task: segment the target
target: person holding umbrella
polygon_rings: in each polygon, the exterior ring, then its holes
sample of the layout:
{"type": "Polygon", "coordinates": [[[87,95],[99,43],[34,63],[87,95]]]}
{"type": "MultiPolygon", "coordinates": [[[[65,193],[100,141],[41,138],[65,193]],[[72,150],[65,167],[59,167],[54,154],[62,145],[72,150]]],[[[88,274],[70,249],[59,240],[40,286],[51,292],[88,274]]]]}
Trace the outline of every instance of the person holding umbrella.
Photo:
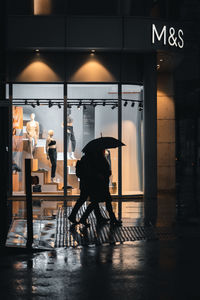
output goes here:
{"type": "Polygon", "coordinates": [[[101,137],[101,138],[93,140],[84,147],[82,151],[85,152],[85,173],[84,180],[87,191],[91,201],[86,210],[82,216],[79,222],[87,227],[88,227],[87,219],[90,213],[95,209],[99,202],[104,202],[105,200],[107,210],[109,214],[110,220],[110,224],[113,226],[121,226],[122,222],[116,219],[112,206],[112,198],[109,191],[109,179],[111,172],[108,162],[105,157],[105,149],[114,148],[125,145],[116,139],[111,137],[101,137]]]}

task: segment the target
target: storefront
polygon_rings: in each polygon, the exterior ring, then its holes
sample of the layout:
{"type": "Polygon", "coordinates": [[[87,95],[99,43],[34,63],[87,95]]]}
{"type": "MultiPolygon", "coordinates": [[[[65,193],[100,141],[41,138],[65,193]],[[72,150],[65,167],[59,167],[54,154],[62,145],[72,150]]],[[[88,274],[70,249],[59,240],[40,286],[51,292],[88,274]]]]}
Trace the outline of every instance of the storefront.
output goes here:
{"type": "Polygon", "coordinates": [[[170,84],[173,70],[162,70],[162,66],[174,50],[181,52],[184,47],[184,30],[178,24],[174,25],[149,19],[129,17],[125,18],[117,17],[75,17],[55,16],[41,17],[25,16],[26,28],[19,21],[19,16],[10,17],[8,32],[8,74],[7,95],[10,107],[10,143],[12,150],[10,157],[10,166],[12,170],[10,178],[10,194],[17,196],[24,196],[24,158],[32,158],[32,173],[40,178],[41,189],[35,189],[33,194],[47,197],[56,196],[66,199],[79,195],[79,183],[75,173],[76,160],[81,158],[83,146],[92,139],[102,136],[113,136],[123,141],[127,146],[107,151],[107,157],[112,169],[112,176],[110,180],[110,192],[121,201],[125,197],[144,196],[145,216],[154,222],[157,212],[157,188],[166,189],[162,184],[171,178],[170,189],[175,189],[175,139],[169,140],[175,131],[175,123],[173,89],[170,84]],[[54,141],[55,156],[48,157],[47,141],[49,134],[54,141]],[[166,158],[167,151],[173,154],[166,158]],[[41,30],[38,36],[36,29],[41,30]],[[163,163],[162,153],[166,162],[163,163]],[[157,182],[157,172],[160,178],[157,182]]]}
{"type": "Polygon", "coordinates": [[[108,150],[106,154],[112,170],[112,176],[110,180],[110,190],[113,195],[118,195],[119,184],[122,186],[122,195],[143,195],[143,86],[130,84],[126,84],[106,83],[82,83],[66,84],[67,94],[67,106],[64,105],[64,84],[26,84],[16,83],[12,85],[12,114],[13,118],[12,129],[13,134],[12,141],[13,148],[12,151],[13,174],[12,178],[13,186],[13,195],[24,195],[24,161],[27,157],[33,159],[32,173],[40,178],[41,190],[35,190],[34,194],[59,195],[64,195],[65,187],[68,195],[79,195],[79,184],[78,179],[75,174],[75,167],[77,160],[81,158],[83,148],[90,140],[102,136],[112,136],[118,138],[119,126],[122,130],[122,139],[126,146],[122,150],[122,164],[121,177],[118,173],[119,160],[118,149],[114,149],[108,150]],[[55,158],[49,158],[48,151],[48,139],[49,133],[56,142],[56,147],[53,147],[56,152],[55,158]],[[119,105],[122,117],[121,122],[118,122],[119,105]],[[67,122],[62,121],[67,115],[67,122]],[[66,173],[67,181],[63,181],[66,173]],[[118,94],[121,89],[121,95],[118,94]],[[67,153],[63,152],[67,149],[67,153]]]}

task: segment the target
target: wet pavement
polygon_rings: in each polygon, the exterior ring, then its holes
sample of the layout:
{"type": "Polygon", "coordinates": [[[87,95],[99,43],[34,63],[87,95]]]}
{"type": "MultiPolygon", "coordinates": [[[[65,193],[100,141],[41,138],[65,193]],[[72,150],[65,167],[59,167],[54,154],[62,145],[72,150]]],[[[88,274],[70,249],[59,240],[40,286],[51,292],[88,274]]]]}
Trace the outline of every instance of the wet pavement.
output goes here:
{"type": "Polygon", "coordinates": [[[123,299],[128,300],[175,300],[179,299],[184,300],[191,300],[200,299],[199,278],[199,270],[200,238],[191,238],[183,237],[172,240],[150,241],[137,241],[111,246],[111,245],[68,248],[61,248],[54,250],[31,254],[9,255],[5,255],[0,258],[0,277],[1,299],[58,299],[81,300],[113,300],[111,299],[119,300],[123,299]]]}

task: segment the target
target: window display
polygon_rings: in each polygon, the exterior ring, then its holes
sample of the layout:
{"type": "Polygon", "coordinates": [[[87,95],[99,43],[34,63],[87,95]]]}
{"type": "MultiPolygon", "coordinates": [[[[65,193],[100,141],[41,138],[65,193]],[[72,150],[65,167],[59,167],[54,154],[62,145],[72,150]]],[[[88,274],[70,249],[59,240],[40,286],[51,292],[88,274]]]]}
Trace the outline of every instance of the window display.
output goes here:
{"type": "MultiPolygon", "coordinates": [[[[87,143],[92,140],[101,136],[112,136],[117,138],[118,128],[117,109],[115,110],[111,109],[112,106],[118,102],[118,85],[114,84],[68,84],[68,104],[67,113],[70,118],[70,123],[66,123],[68,130],[68,124],[74,129],[68,133],[71,138],[71,151],[68,147],[68,183],[73,189],[68,190],[68,194],[76,195],[80,193],[78,177],[76,177],[75,170],[76,161],[82,157],[82,150],[87,143]],[[73,158],[73,149],[75,153],[73,158]]],[[[112,175],[110,178],[110,190],[112,194],[118,194],[118,153],[117,149],[106,150],[106,157],[112,169],[112,175]]]]}
{"type": "Polygon", "coordinates": [[[32,176],[39,176],[39,183],[41,186],[41,191],[34,190],[34,194],[63,194],[63,185],[64,187],[63,174],[64,159],[63,148],[63,129],[61,125],[63,118],[63,101],[60,97],[63,93],[63,85],[55,84],[43,84],[31,84],[17,84],[13,86],[13,95],[14,93],[13,106],[13,195],[25,194],[25,176],[24,172],[25,164],[25,159],[27,158],[32,160],[32,176]],[[30,97],[30,93],[34,96],[34,100],[30,97]]]}
{"type": "Polygon", "coordinates": [[[32,159],[32,175],[38,175],[41,187],[41,192],[36,191],[41,194],[63,194],[65,185],[67,188],[67,195],[80,195],[79,182],[75,168],[77,162],[83,155],[82,150],[89,141],[102,136],[110,136],[118,139],[118,128],[122,125],[122,140],[126,145],[122,150],[122,175],[121,182],[118,182],[118,149],[106,149],[105,156],[112,172],[109,182],[110,193],[114,195],[118,195],[119,184],[122,184],[122,195],[142,194],[143,190],[143,145],[142,86],[130,85],[122,85],[122,124],[118,123],[118,84],[67,84],[67,105],[65,115],[64,112],[64,101],[63,99],[64,89],[62,84],[13,84],[13,159],[12,163],[13,173],[13,195],[24,194],[24,188],[25,180],[24,167],[26,158],[32,159]],[[64,129],[63,116],[67,118],[64,129]],[[64,182],[64,168],[66,173],[66,182],[64,182]],[[66,147],[66,153],[64,153],[64,142],[66,147]]]}
{"type": "Polygon", "coordinates": [[[142,100],[143,91],[143,87],[138,85],[122,85],[122,140],[127,146],[122,148],[122,194],[126,195],[143,194],[143,104],[142,100]]]}

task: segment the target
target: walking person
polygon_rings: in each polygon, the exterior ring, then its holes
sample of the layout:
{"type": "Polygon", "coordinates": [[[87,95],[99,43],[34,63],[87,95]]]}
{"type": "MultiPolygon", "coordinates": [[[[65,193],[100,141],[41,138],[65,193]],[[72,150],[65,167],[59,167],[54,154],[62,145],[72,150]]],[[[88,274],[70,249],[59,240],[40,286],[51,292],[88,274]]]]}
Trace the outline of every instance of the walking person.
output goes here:
{"type": "MultiPolygon", "coordinates": [[[[76,174],[80,179],[80,196],[72,210],[71,214],[67,218],[74,224],[79,224],[76,220],[76,216],[80,208],[87,200],[89,196],[88,185],[87,186],[88,179],[86,178],[90,177],[91,171],[88,164],[87,154],[83,156],[79,162],[81,165],[81,167],[76,166],[76,174]],[[82,169],[82,171],[79,170],[82,169]]],[[[94,212],[96,219],[96,220],[98,226],[102,226],[106,224],[110,220],[108,219],[103,217],[100,211],[100,208],[98,203],[97,202],[95,206],[94,204],[94,212]]]]}
{"type": "Polygon", "coordinates": [[[85,175],[85,185],[89,195],[91,201],[86,210],[82,216],[79,222],[87,227],[89,226],[87,219],[89,215],[95,208],[99,202],[104,202],[105,200],[107,210],[109,214],[110,220],[110,224],[114,226],[121,226],[122,222],[116,219],[112,206],[111,201],[112,203],[112,198],[109,191],[109,178],[111,174],[110,166],[109,166],[108,162],[105,157],[105,150],[95,150],[97,151],[86,152],[85,158],[86,160],[87,171],[85,175]]]}

